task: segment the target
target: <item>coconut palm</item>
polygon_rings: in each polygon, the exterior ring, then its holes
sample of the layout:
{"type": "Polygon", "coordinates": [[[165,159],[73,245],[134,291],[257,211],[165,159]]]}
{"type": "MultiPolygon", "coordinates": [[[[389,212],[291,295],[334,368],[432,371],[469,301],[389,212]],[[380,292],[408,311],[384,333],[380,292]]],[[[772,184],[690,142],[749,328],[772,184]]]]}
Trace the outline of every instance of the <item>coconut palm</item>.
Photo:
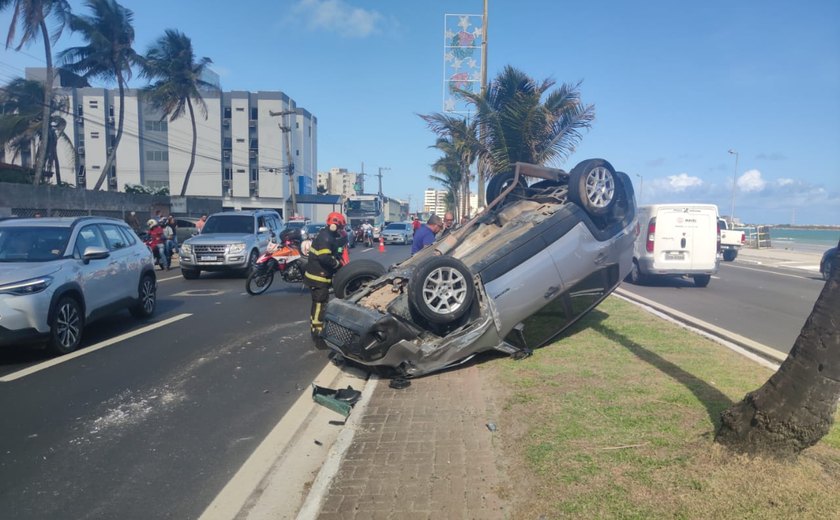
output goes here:
{"type": "Polygon", "coordinates": [[[207,108],[200,91],[216,88],[200,78],[211,61],[207,56],[196,61],[191,39],[179,31],[170,29],[151,46],[143,60],[142,74],[152,82],[145,90],[147,97],[151,104],[163,112],[164,118],[169,115],[169,121],[174,121],[188,112],[192,127],[192,143],[190,161],[181,190],[180,195],[185,196],[195,160],[197,141],[197,129],[193,101],[200,110],[204,118],[207,119],[207,108]]]}
{"type": "MultiPolygon", "coordinates": [[[[50,104],[52,97],[51,92],[54,76],[51,45],[55,43],[62,33],[66,20],[70,13],[70,7],[67,0],[0,0],[0,12],[12,6],[13,12],[6,42],[6,50],[12,46],[16,36],[18,26],[22,31],[18,44],[14,49],[18,51],[35,40],[40,35],[44,43],[46,66],[46,74],[45,83],[50,88],[43,89],[43,93],[40,120],[42,125],[40,135],[47,135],[49,131],[51,108],[50,104]],[[52,18],[57,22],[51,36],[46,23],[47,18],[52,18]]],[[[34,180],[35,184],[41,184],[44,167],[46,163],[47,146],[38,145],[34,180]]]]}
{"type": "Polygon", "coordinates": [[[132,66],[137,65],[140,59],[132,47],[135,37],[133,25],[133,12],[113,0],[86,0],[85,4],[91,11],[91,16],[70,15],[69,22],[70,31],[79,33],[87,45],[69,48],[60,53],[59,57],[67,69],[82,76],[86,81],[95,78],[108,82],[113,81],[117,82],[119,93],[119,109],[116,135],[113,141],[103,170],[93,189],[100,189],[106,177],[113,168],[118,147],[123,133],[125,104],[125,88],[132,75],[132,66]]]}
{"type": "Polygon", "coordinates": [[[470,178],[469,170],[483,149],[477,135],[478,121],[438,113],[437,114],[425,115],[420,116],[438,136],[448,142],[448,149],[435,145],[446,153],[456,157],[460,171],[461,185],[459,191],[461,195],[460,215],[467,215],[469,211],[469,182],[470,178]]]}
{"type": "Polygon", "coordinates": [[[590,127],[595,113],[593,105],[583,105],[580,100],[579,89],[580,84],[563,84],[549,92],[556,83],[552,80],[536,81],[521,71],[507,65],[492,82],[484,94],[458,90],[460,94],[476,107],[478,123],[485,123],[486,133],[484,144],[490,175],[511,170],[513,163],[519,161],[542,165],[561,163],[570,155],[582,137],[581,130],[590,127]]]}
{"type": "Polygon", "coordinates": [[[18,78],[13,80],[0,91],[0,146],[10,148],[15,158],[30,149],[33,142],[45,143],[45,170],[55,167],[57,185],[61,183],[58,144],[62,140],[75,152],[74,145],[64,131],[67,125],[66,119],[61,115],[67,113],[68,101],[64,96],[53,96],[48,104],[53,110],[48,121],[47,139],[42,139],[43,126],[42,122],[44,86],[41,82],[18,78]]]}

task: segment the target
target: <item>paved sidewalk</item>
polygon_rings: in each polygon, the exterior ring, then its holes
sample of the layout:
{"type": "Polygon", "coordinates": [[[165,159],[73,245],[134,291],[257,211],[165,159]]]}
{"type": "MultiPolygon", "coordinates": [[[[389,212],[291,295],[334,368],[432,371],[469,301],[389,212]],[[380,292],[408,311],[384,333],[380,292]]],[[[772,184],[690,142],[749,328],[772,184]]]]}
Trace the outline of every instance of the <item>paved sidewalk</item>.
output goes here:
{"type": "Polygon", "coordinates": [[[323,501],[319,518],[323,520],[354,519],[505,519],[506,506],[500,495],[505,480],[496,464],[497,453],[488,423],[493,421],[493,411],[482,390],[482,383],[476,365],[413,380],[409,388],[401,390],[388,388],[389,379],[379,381],[357,432],[323,501]]]}
{"type": "Polygon", "coordinates": [[[739,251],[736,261],[781,267],[787,267],[815,272],[819,272],[819,264],[823,253],[777,248],[754,249],[748,248],[743,248],[739,251]]]}

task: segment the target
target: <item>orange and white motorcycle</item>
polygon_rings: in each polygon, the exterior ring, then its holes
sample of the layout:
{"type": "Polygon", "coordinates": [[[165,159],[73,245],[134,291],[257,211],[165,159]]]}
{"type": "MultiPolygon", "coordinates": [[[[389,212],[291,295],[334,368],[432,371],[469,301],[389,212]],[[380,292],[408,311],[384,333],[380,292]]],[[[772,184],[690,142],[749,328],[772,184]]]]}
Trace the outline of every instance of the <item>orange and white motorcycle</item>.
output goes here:
{"type": "Polygon", "coordinates": [[[272,285],[275,273],[279,272],[283,280],[288,283],[302,283],[306,265],[309,241],[304,241],[299,247],[295,242],[287,240],[281,244],[275,241],[270,242],[264,254],[259,257],[246,282],[246,291],[252,295],[258,295],[263,293],[272,285]]]}

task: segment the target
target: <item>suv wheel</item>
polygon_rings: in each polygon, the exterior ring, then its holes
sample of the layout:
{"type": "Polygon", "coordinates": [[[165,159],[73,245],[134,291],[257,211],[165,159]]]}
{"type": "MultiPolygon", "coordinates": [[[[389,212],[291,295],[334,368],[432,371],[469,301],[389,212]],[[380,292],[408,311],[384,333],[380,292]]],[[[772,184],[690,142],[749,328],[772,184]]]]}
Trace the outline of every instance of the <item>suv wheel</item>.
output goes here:
{"type": "Polygon", "coordinates": [[[200,278],[200,269],[189,269],[181,267],[181,273],[184,279],[191,280],[200,278]]]}
{"type": "Polygon", "coordinates": [[[590,216],[603,216],[609,214],[615,203],[617,191],[615,170],[610,163],[602,159],[590,159],[580,163],[570,172],[569,187],[569,198],[584,209],[590,216]]]}
{"type": "Polygon", "coordinates": [[[244,274],[247,279],[250,275],[254,272],[258,258],[259,258],[259,254],[256,250],[252,250],[248,258],[247,266],[244,271],[244,274]]]}
{"type": "Polygon", "coordinates": [[[53,317],[50,326],[50,337],[48,345],[49,349],[53,352],[60,355],[69,353],[75,351],[80,344],[84,325],[84,319],[81,307],[76,299],[72,297],[66,296],[60,299],[55,307],[53,317]]]}
{"type": "Polygon", "coordinates": [[[445,256],[436,256],[430,258],[416,268],[409,281],[408,290],[408,297],[410,305],[424,318],[433,324],[438,325],[451,323],[463,317],[469,310],[475,297],[475,291],[472,274],[467,266],[456,258],[445,256]]]}
{"type": "Polygon", "coordinates": [[[156,306],[156,283],[154,277],[147,274],[140,280],[138,301],[129,309],[131,314],[137,318],[148,318],[154,313],[156,306]]]}

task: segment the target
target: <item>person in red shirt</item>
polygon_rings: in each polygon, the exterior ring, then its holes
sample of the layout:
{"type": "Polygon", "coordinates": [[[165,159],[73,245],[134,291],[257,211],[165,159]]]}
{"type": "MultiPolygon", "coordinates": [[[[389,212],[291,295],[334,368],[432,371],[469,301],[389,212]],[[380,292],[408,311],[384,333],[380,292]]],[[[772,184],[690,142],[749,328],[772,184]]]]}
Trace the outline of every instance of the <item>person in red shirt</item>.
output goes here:
{"type": "Polygon", "coordinates": [[[421,227],[422,223],[420,221],[416,216],[412,222],[413,234],[416,234],[417,230],[421,227]]]}
{"type": "Polygon", "coordinates": [[[155,219],[148,219],[147,224],[149,230],[147,244],[157,256],[162,269],[169,270],[170,266],[168,255],[166,253],[166,240],[163,229],[155,219]]]}

